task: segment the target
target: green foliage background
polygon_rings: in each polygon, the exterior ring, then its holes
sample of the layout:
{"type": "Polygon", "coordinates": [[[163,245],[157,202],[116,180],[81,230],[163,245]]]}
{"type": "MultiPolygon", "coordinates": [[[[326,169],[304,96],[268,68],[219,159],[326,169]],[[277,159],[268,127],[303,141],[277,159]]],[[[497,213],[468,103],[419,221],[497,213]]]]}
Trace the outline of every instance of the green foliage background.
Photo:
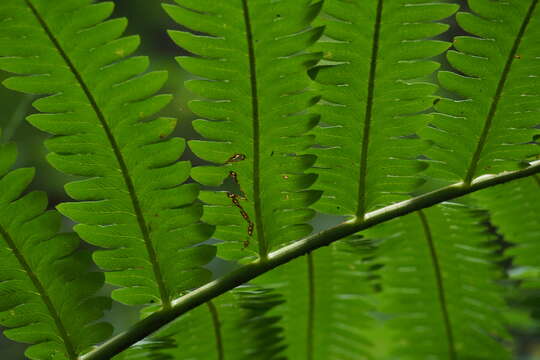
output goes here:
{"type": "MultiPolygon", "coordinates": [[[[166,34],[166,29],[178,28],[163,11],[160,1],[138,0],[114,0],[116,7],[113,17],[124,16],[129,20],[128,34],[140,34],[142,42],[138,53],[151,56],[151,69],[169,70],[169,79],[163,91],[174,94],[174,101],[159,114],[174,117],[182,120],[175,133],[187,139],[196,139],[200,136],[194,132],[191,123],[195,116],[187,109],[187,103],[195,97],[182,84],[190,76],[177,65],[174,57],[182,54],[166,34]]],[[[2,135],[4,141],[9,139],[19,143],[19,154],[18,165],[35,167],[39,175],[31,186],[35,189],[45,190],[49,195],[51,208],[60,203],[69,200],[66,196],[63,187],[70,179],[52,168],[44,159],[46,154],[43,144],[46,135],[29,125],[24,118],[33,111],[30,105],[34,97],[15,93],[0,86],[0,106],[4,111],[3,116],[0,120],[0,127],[5,129],[2,135]]],[[[515,326],[513,330],[517,336],[517,355],[521,359],[540,359],[540,330],[528,321],[525,315],[519,312],[511,313],[515,326]]],[[[115,314],[113,318],[109,315],[107,320],[113,323],[117,332],[124,330],[130,324],[137,320],[139,309],[114,302],[111,312],[115,314]]],[[[0,359],[18,360],[24,346],[9,341],[0,336],[0,359]]],[[[314,222],[315,228],[322,228],[336,220],[332,217],[319,215],[314,222]]],[[[227,270],[229,265],[225,263],[216,261],[212,265],[215,277],[227,270]]],[[[187,149],[182,158],[201,165],[201,160],[197,158],[187,149]]],[[[454,23],[454,27],[442,36],[447,40],[461,33],[454,23]]],[[[384,354],[386,346],[385,341],[392,340],[381,332],[381,342],[376,346],[384,354]]],[[[531,293],[527,299],[515,299],[516,304],[523,301],[539,301],[540,294],[531,293]]],[[[6,78],[7,74],[0,72],[0,81],[6,78]]],[[[64,228],[68,229],[73,225],[65,221],[64,228]]],[[[439,60],[446,66],[445,60],[442,56],[439,60]]],[[[462,10],[467,8],[462,3],[462,10]]],[[[103,291],[110,291],[109,286],[103,291]]]]}

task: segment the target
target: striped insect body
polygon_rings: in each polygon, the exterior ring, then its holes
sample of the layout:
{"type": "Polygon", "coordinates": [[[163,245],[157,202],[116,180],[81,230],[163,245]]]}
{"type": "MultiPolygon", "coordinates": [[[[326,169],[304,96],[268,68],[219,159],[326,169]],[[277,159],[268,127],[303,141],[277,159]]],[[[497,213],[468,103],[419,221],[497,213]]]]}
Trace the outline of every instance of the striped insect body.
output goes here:
{"type": "MultiPolygon", "coordinates": [[[[235,184],[239,186],[239,195],[232,192],[227,192],[227,195],[231,200],[234,206],[238,208],[240,213],[242,217],[248,224],[247,230],[248,238],[243,241],[243,248],[249,247],[249,238],[253,236],[254,228],[254,224],[251,220],[248,213],[245,210],[240,203],[240,200],[247,200],[245,193],[242,189],[240,185],[237,172],[233,171],[229,171],[229,175],[235,184]]],[[[229,164],[245,160],[247,155],[237,153],[228,158],[225,164],[229,164]]]]}
{"type": "Polygon", "coordinates": [[[229,157],[225,163],[226,164],[242,161],[246,159],[246,155],[242,154],[235,154],[230,157],[229,157]]]}

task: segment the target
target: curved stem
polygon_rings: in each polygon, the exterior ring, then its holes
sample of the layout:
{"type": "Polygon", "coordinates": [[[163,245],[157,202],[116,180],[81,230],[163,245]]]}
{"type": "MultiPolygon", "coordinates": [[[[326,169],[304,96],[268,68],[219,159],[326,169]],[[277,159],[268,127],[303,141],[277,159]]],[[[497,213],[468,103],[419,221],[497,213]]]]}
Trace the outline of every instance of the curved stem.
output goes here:
{"type": "Polygon", "coordinates": [[[363,219],[355,218],[286,246],[269,254],[267,260],[249,263],[230,273],[209,283],[174,301],[171,308],[161,310],[136,323],[128,330],[120,334],[81,357],[81,360],[107,360],[139,341],[145,338],[183,314],[200,305],[205,303],[222,294],[296,258],[348,236],[376,225],[407,214],[490,187],[540,173],[540,160],[532,163],[525,169],[493,175],[485,175],[476,179],[470,184],[461,182],[367,213],[363,219]]]}

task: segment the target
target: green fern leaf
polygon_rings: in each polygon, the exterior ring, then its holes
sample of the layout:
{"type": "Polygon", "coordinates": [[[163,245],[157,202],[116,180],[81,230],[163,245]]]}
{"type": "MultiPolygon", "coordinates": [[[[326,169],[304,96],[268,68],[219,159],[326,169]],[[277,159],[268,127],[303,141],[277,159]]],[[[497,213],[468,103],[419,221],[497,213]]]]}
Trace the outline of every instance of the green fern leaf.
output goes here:
{"type": "Polygon", "coordinates": [[[316,55],[305,53],[305,49],[319,37],[321,29],[310,29],[310,22],[319,10],[320,5],[310,5],[311,0],[285,1],[244,1],[176,0],[180,6],[166,5],[165,9],[177,22],[205,35],[197,35],[181,31],[171,31],[170,35],[177,44],[199,57],[179,57],[178,62],[188,71],[205,79],[186,82],[187,88],[207,99],[190,103],[192,111],[208,120],[195,120],[194,129],[208,140],[192,141],[189,146],[200,158],[221,166],[199,167],[193,170],[193,177],[203,185],[220,186],[228,176],[237,184],[237,192],[205,192],[200,198],[210,206],[205,208],[204,221],[218,226],[214,237],[224,241],[220,246],[220,255],[227,258],[240,258],[248,255],[265,257],[271,248],[307,235],[312,231],[307,223],[315,214],[306,207],[318,199],[320,193],[307,190],[315,180],[316,175],[303,173],[314,163],[314,157],[302,154],[313,142],[313,137],[305,134],[317,123],[317,117],[304,111],[316,100],[306,71],[308,66],[318,59],[316,55]]]}
{"type": "Polygon", "coordinates": [[[464,75],[446,71],[439,73],[439,81],[444,88],[457,94],[458,100],[443,99],[435,106],[440,115],[435,117],[431,127],[426,129],[425,136],[437,144],[428,155],[437,161],[441,177],[450,181],[461,180],[469,182],[477,176],[517,169],[519,163],[539,154],[538,147],[534,147],[531,142],[539,128],[534,128],[540,116],[540,42],[540,7],[537,0],[527,0],[516,2],[495,2],[487,0],[470,0],[471,13],[458,13],[457,18],[458,24],[466,31],[474,36],[461,36],[454,39],[454,50],[448,52],[447,56],[451,65],[464,75]]]}
{"type": "Polygon", "coordinates": [[[26,356],[31,359],[74,360],[91,346],[104,340],[112,334],[112,326],[100,321],[104,310],[110,308],[110,298],[96,297],[95,293],[102,287],[104,280],[103,274],[89,271],[92,265],[90,256],[86,251],[79,251],[80,240],[73,234],[58,234],[61,218],[56,211],[46,211],[47,199],[45,193],[37,192],[22,195],[34,176],[34,170],[26,168],[8,172],[15,162],[16,149],[12,144],[0,146],[0,325],[7,327],[3,334],[11,340],[33,344],[26,350],[26,356]]]}
{"type": "Polygon", "coordinates": [[[285,348],[282,335],[282,329],[276,325],[279,318],[267,315],[270,311],[282,302],[282,298],[269,290],[253,286],[244,286],[223,295],[202,306],[194,309],[160,331],[146,344],[139,345],[129,350],[124,354],[113,359],[118,360],[131,360],[142,359],[144,355],[156,360],[165,360],[169,359],[182,360],[249,360],[253,359],[270,360],[283,360],[282,352],[285,348]]]}
{"type": "Polygon", "coordinates": [[[510,184],[506,184],[479,192],[476,196],[482,206],[490,211],[491,221],[497,228],[499,233],[503,235],[505,240],[515,245],[506,250],[505,255],[512,259],[514,277],[521,280],[522,288],[540,289],[540,242],[540,225],[539,221],[540,207],[540,179],[538,175],[517,181],[510,184]]]}
{"type": "Polygon", "coordinates": [[[448,48],[448,43],[436,40],[425,40],[445,31],[448,26],[435,22],[456,12],[456,5],[434,1],[427,3],[423,0],[375,1],[361,1],[327,0],[324,5],[320,22],[325,26],[326,39],[317,45],[323,52],[324,65],[313,70],[313,75],[321,85],[323,100],[315,111],[322,114],[320,126],[316,128],[317,143],[323,146],[314,150],[318,158],[315,165],[319,175],[317,187],[325,192],[315,208],[325,213],[363,217],[366,212],[401,198],[419,183],[416,175],[425,165],[415,160],[422,152],[422,144],[415,135],[419,129],[427,123],[431,116],[421,113],[430,108],[435,98],[436,85],[424,80],[439,67],[438,63],[426,59],[440,54],[448,48]]]}
{"type": "Polygon", "coordinates": [[[359,360],[372,358],[370,354],[371,347],[366,335],[374,321],[366,313],[373,308],[368,298],[373,292],[369,279],[368,265],[362,261],[361,250],[367,246],[362,241],[359,248],[339,244],[320,249],[304,257],[295,260],[258,278],[256,282],[272,288],[284,296],[285,303],[275,309],[275,314],[283,319],[281,323],[284,329],[285,340],[288,345],[285,353],[288,359],[337,360],[359,360]]]}
{"type": "Polygon", "coordinates": [[[508,338],[502,317],[505,304],[502,289],[496,284],[497,276],[494,249],[489,243],[491,237],[481,224],[486,216],[457,204],[447,204],[414,213],[368,230],[368,235],[382,242],[380,260],[384,265],[380,271],[382,290],[380,310],[389,317],[385,326],[394,333],[393,355],[400,359],[510,359],[510,354],[502,342],[508,338]]]}
{"type": "Polygon", "coordinates": [[[61,204],[58,208],[63,214],[80,223],[74,228],[84,240],[107,250],[94,252],[94,261],[106,271],[107,282],[123,287],[112,292],[115,299],[127,304],[162,303],[166,308],[172,299],[183,291],[200,285],[209,279],[210,272],[200,267],[214,257],[215,249],[209,245],[193,246],[207,239],[213,230],[199,222],[203,206],[195,201],[199,190],[196,184],[179,185],[189,177],[190,165],[186,162],[176,162],[184,150],[184,140],[177,138],[165,139],[175,128],[175,120],[164,118],[148,121],[141,121],[164,107],[171,100],[169,95],[154,95],[166,80],[166,72],[142,73],[149,67],[146,57],[127,57],[138,48],[139,40],[136,36],[120,37],[127,25],[125,19],[106,20],[114,9],[111,2],[94,3],[90,0],[4,0],[0,5],[0,68],[21,75],[3,82],[9,88],[33,94],[50,95],[35,101],[34,105],[42,114],[31,115],[28,119],[35,127],[56,135],[45,143],[52,153],[47,158],[53,166],[64,172],[90,178],[68,184],[65,188],[71,197],[79,202],[61,204]]]}

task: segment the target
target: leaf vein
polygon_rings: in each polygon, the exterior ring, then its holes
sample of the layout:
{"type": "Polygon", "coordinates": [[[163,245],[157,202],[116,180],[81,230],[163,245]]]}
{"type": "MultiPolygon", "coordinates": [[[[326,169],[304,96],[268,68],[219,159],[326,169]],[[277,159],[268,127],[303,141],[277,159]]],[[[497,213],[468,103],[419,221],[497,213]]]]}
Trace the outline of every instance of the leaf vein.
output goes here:
{"type": "Polygon", "coordinates": [[[370,64],[368,83],[366,106],[364,120],[363,136],[362,141],[360,161],[360,177],[358,185],[358,198],[357,217],[362,218],[365,216],[366,210],[366,195],[367,167],[371,125],[373,116],[373,112],[375,85],[375,80],[377,68],[377,60],[379,49],[380,28],[381,28],[383,5],[383,0],[378,0],[374,28],[373,40],[370,64]]]}
{"type": "Polygon", "coordinates": [[[429,223],[425,213],[419,209],[418,213],[429,248],[437,284],[437,290],[443,318],[444,322],[445,331],[447,335],[448,348],[449,360],[456,360],[457,356],[455,347],[453,331],[448,309],[442,272],[429,223]]]}
{"type": "Polygon", "coordinates": [[[259,256],[264,260],[267,256],[269,247],[265,239],[264,228],[262,220],[262,214],[260,194],[260,121],[258,93],[257,70],[256,60],[252,27],[249,10],[248,0],[242,0],[243,11],[245,27],[246,38],[248,49],[249,66],[250,70],[251,94],[252,109],[253,131],[253,195],[255,218],[255,224],[258,244],[259,246],[259,256]]]}
{"type": "Polygon", "coordinates": [[[221,323],[220,323],[218,310],[212,301],[208,301],[207,303],[211,316],[214,329],[216,344],[217,356],[217,360],[225,360],[224,353],[224,349],[222,336],[221,331],[221,323]]]}

